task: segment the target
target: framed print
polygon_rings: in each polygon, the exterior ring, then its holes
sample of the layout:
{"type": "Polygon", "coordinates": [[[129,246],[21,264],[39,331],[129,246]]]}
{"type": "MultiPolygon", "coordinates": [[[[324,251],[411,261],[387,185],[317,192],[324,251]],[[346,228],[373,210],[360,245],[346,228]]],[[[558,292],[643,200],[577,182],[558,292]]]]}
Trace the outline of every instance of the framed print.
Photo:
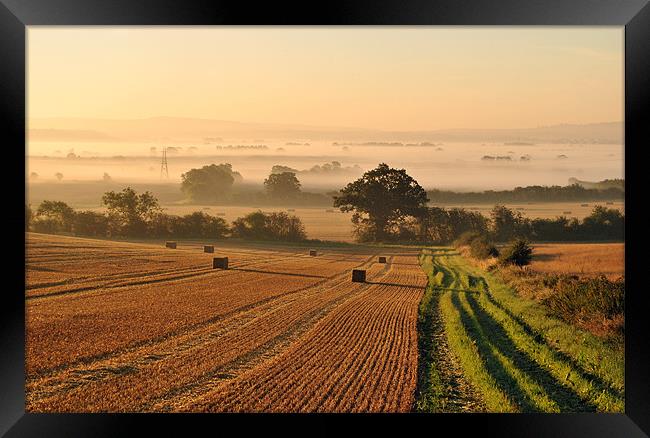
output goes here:
{"type": "Polygon", "coordinates": [[[650,6],[644,1],[441,2],[325,4],[308,9],[263,6],[258,9],[220,2],[2,1],[2,98],[6,161],[12,179],[26,182],[7,202],[10,243],[5,260],[7,287],[3,296],[0,432],[9,436],[116,436],[144,427],[186,434],[189,426],[219,427],[306,420],[328,426],[332,418],[390,427],[394,421],[527,436],[647,436],[650,427],[646,301],[643,291],[643,148],[648,142],[648,125],[643,118],[648,102],[650,6]]]}

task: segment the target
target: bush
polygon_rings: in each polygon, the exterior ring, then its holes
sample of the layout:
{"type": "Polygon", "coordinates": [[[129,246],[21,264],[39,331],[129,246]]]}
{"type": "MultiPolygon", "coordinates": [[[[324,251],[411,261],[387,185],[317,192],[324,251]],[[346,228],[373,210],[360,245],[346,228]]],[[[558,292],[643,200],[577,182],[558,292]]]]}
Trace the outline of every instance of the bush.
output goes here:
{"type": "Polygon", "coordinates": [[[267,214],[265,224],[268,234],[274,239],[285,241],[299,241],[307,239],[304,226],[299,218],[294,215],[289,215],[283,212],[267,214]]]}
{"type": "Polygon", "coordinates": [[[623,278],[613,281],[609,280],[604,276],[579,279],[575,277],[566,276],[554,279],[553,284],[554,293],[542,301],[553,313],[565,321],[579,325],[599,335],[623,334],[624,328],[623,324],[625,289],[625,282],[623,278]]]}
{"type": "Polygon", "coordinates": [[[470,244],[470,254],[475,258],[482,260],[492,257],[498,257],[499,253],[496,247],[491,243],[484,236],[480,236],[473,239],[470,244]]]}
{"type": "Polygon", "coordinates": [[[72,230],[75,234],[91,236],[105,236],[108,229],[108,218],[103,214],[92,211],[81,211],[75,213],[72,220],[72,230]]]}
{"type": "Polygon", "coordinates": [[[517,239],[504,249],[499,258],[500,265],[507,265],[524,266],[530,264],[533,250],[529,243],[523,239],[517,239]]]}
{"type": "Polygon", "coordinates": [[[173,235],[177,227],[177,223],[179,219],[179,216],[171,215],[163,213],[158,213],[153,216],[149,224],[148,229],[149,235],[156,237],[169,237],[173,235]]]}
{"type": "Polygon", "coordinates": [[[172,215],[161,213],[155,215],[150,222],[148,228],[148,234],[157,237],[172,237],[203,238],[220,239],[225,237],[229,230],[227,222],[222,218],[212,216],[203,212],[196,212],[183,216],[172,215]]]}
{"type": "Polygon", "coordinates": [[[52,234],[57,233],[63,231],[60,221],[52,218],[38,218],[32,222],[31,227],[33,231],[40,233],[45,233],[52,234]]]}
{"type": "Polygon", "coordinates": [[[30,207],[26,204],[25,205],[25,230],[28,231],[30,227],[30,222],[32,221],[33,213],[30,207]]]}
{"type": "Polygon", "coordinates": [[[176,227],[172,229],[172,233],[181,237],[202,237],[219,239],[224,238],[229,230],[227,223],[223,218],[212,216],[202,212],[195,212],[179,218],[178,216],[174,222],[176,227]]]}
{"type": "Polygon", "coordinates": [[[476,239],[481,237],[481,233],[474,231],[469,231],[461,234],[453,243],[454,247],[458,247],[467,246],[471,245],[472,241],[476,239]]]}
{"type": "Polygon", "coordinates": [[[67,232],[71,230],[73,220],[75,212],[70,206],[63,202],[59,201],[52,201],[44,200],[39,206],[36,212],[37,223],[34,224],[35,231],[48,233],[67,232]]]}
{"type": "Polygon", "coordinates": [[[300,241],[306,239],[306,234],[301,220],[296,216],[282,212],[265,214],[261,210],[236,219],[232,224],[232,236],[246,239],[261,240],[300,241]]]}

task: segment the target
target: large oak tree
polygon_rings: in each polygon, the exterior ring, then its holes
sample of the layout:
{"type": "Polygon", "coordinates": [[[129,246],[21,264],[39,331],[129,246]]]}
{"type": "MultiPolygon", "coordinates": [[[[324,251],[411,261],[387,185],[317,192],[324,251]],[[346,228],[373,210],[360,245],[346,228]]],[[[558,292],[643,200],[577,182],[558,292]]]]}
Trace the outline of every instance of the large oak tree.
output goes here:
{"type": "Polygon", "coordinates": [[[394,228],[407,217],[419,217],[425,212],[428,200],[425,190],[419,185],[417,181],[407,174],[405,169],[398,169],[390,168],[386,163],[381,163],[378,167],[367,172],[360,178],[340,190],[340,195],[334,197],[334,206],[345,212],[354,211],[353,220],[358,229],[364,229],[365,238],[380,241],[386,240],[391,234],[390,228],[394,228]]]}
{"type": "Polygon", "coordinates": [[[191,169],[182,175],[181,189],[192,201],[199,202],[206,202],[210,203],[214,202],[221,201],[229,194],[236,179],[241,179],[241,175],[237,172],[232,171],[232,166],[228,163],[217,165],[213,164],[191,169]]]}

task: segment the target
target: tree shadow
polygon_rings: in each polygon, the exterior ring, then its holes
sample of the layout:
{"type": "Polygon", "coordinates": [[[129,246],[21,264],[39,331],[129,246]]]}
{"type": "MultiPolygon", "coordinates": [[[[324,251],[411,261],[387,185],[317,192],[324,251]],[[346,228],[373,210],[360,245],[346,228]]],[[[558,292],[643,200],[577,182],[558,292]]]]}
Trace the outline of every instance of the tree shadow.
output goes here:
{"type": "Polygon", "coordinates": [[[514,398],[517,404],[525,411],[535,411],[537,410],[533,401],[519,386],[516,380],[511,376],[507,372],[497,357],[489,348],[488,341],[481,339],[482,338],[475,327],[471,317],[461,304],[457,292],[453,292],[451,296],[452,305],[459,313],[461,322],[469,338],[476,346],[488,374],[492,376],[500,390],[509,396],[514,398]]]}
{"type": "Polygon", "coordinates": [[[599,392],[606,392],[611,396],[615,398],[623,398],[624,396],[621,392],[616,390],[602,378],[586,370],[582,364],[566,353],[558,350],[540,333],[533,328],[520,317],[514,314],[511,310],[504,306],[495,299],[488,289],[485,294],[486,299],[492,304],[503,312],[521,326],[525,333],[531,337],[538,344],[546,345],[551,351],[555,360],[566,363],[574,368],[574,372],[587,381],[591,381],[599,392]]]}
{"type": "Polygon", "coordinates": [[[311,278],[327,279],[328,277],[324,276],[307,274],[292,273],[286,272],[271,271],[267,270],[262,270],[243,268],[238,268],[234,267],[236,268],[231,268],[228,270],[258,273],[277,275],[302,277],[311,278]]]}
{"type": "Polygon", "coordinates": [[[402,284],[399,283],[383,282],[367,281],[364,283],[371,285],[377,285],[390,286],[399,287],[412,288],[423,289],[426,287],[422,285],[418,285],[402,284]]]}
{"type": "Polygon", "coordinates": [[[560,254],[558,253],[548,253],[544,254],[533,254],[532,260],[535,261],[550,261],[559,258],[560,254]]]}
{"type": "Polygon", "coordinates": [[[478,323],[491,338],[489,342],[505,355],[510,358],[516,367],[545,389],[546,396],[557,404],[562,412],[596,412],[596,406],[580,397],[576,392],[558,382],[547,370],[543,368],[527,354],[518,348],[502,326],[480,307],[475,297],[467,294],[467,301],[475,316],[478,323]]]}

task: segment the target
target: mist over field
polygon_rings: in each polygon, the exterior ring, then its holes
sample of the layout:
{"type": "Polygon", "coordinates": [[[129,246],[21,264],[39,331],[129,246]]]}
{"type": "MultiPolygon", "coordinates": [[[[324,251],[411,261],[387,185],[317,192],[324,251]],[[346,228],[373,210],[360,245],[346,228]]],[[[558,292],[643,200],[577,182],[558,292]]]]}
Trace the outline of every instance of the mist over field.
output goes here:
{"type": "Polygon", "coordinates": [[[275,165],[285,166],[295,171],[305,190],[336,190],[382,161],[399,168],[404,168],[426,188],[465,191],[512,189],[517,186],[536,185],[566,185],[570,177],[594,181],[623,177],[622,125],[618,123],[546,127],[526,130],[457,130],[432,133],[404,132],[399,138],[393,133],[378,131],[302,128],[288,128],[281,125],[262,128],[256,125],[244,124],[237,129],[222,127],[223,123],[171,118],[172,126],[178,119],[181,127],[162,131],[176,134],[176,138],[141,141],[105,141],[106,138],[135,138],[160,124],[143,121],[103,124],[96,120],[90,121],[90,127],[106,129],[102,131],[71,130],[73,126],[88,127],[80,121],[40,121],[36,126],[64,126],[55,136],[52,130],[35,130],[28,145],[28,174],[36,173],[37,177],[28,178],[30,184],[58,181],[56,173],[63,174],[62,182],[103,180],[105,172],[116,182],[180,183],[181,175],[191,169],[211,164],[230,163],[247,184],[261,184],[275,165]],[[168,177],[161,178],[161,157],[163,147],[167,147],[168,177]],[[313,135],[320,138],[315,140],[309,137],[276,138],[294,132],[313,135]],[[207,129],[215,124],[229,134],[238,133],[240,137],[218,136],[222,132],[207,129]],[[86,141],[74,136],[81,132],[93,132],[96,137],[86,141]],[[194,139],[184,141],[179,139],[183,134],[194,139]]]}

